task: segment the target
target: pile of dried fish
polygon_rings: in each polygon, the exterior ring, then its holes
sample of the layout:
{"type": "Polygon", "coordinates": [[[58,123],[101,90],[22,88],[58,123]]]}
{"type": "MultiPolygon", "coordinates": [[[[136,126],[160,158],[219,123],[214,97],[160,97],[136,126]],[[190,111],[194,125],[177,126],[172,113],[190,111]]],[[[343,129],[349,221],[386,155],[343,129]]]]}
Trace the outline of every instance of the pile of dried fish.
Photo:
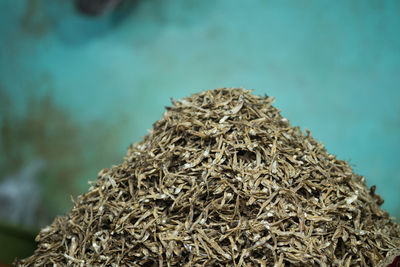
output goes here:
{"type": "Polygon", "coordinates": [[[173,103],[142,142],[131,146],[122,164],[101,171],[87,193],[79,197],[70,212],[65,216],[56,218],[51,225],[41,230],[37,237],[38,247],[33,256],[18,262],[22,266],[34,265],[117,266],[351,266],[375,266],[397,255],[400,244],[400,228],[380,206],[384,202],[375,192],[375,187],[367,188],[365,178],[355,174],[347,163],[330,154],[310,134],[290,125],[272,105],[273,98],[253,96],[248,90],[225,88],[203,92],[173,103]]]}

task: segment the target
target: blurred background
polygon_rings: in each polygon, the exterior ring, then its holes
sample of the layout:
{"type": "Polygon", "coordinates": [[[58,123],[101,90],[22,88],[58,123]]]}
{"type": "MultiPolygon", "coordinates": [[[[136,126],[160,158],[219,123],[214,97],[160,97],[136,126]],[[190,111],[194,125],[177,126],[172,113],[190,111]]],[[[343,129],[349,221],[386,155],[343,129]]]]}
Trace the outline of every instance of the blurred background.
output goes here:
{"type": "Polygon", "coordinates": [[[0,263],[10,263],[16,257],[24,257],[32,254],[35,247],[34,238],[40,228],[52,222],[55,216],[65,214],[72,206],[71,198],[88,191],[88,181],[95,180],[100,170],[121,162],[130,143],[139,141],[162,115],[165,106],[170,104],[170,97],[178,99],[206,89],[221,87],[244,87],[259,95],[276,96],[275,104],[292,123],[311,130],[313,136],[326,145],[328,151],[349,162],[357,173],[366,177],[369,186],[377,185],[377,191],[385,200],[384,208],[399,221],[400,209],[400,1],[344,1],[192,0],[27,0],[23,1],[1,0],[0,5],[0,248],[0,263]]]}

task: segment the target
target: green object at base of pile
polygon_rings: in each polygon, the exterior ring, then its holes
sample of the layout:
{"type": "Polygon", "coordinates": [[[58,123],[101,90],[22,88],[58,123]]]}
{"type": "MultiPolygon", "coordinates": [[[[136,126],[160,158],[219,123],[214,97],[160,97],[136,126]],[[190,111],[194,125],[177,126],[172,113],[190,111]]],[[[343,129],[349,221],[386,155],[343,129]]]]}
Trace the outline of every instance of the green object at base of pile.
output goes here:
{"type": "Polygon", "coordinates": [[[36,235],[34,231],[26,229],[20,226],[16,226],[5,222],[0,222],[0,243],[1,247],[0,252],[0,263],[10,264],[17,258],[26,257],[32,254],[36,248],[36,244],[34,240],[36,235]]]}

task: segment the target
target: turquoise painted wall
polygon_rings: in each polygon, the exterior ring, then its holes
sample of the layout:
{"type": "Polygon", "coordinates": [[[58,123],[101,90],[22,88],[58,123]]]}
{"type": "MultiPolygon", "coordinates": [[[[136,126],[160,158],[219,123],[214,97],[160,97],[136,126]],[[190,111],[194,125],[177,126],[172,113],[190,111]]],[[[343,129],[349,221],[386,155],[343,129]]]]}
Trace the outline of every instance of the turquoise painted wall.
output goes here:
{"type": "Polygon", "coordinates": [[[369,185],[377,184],[377,191],[386,200],[384,207],[393,215],[400,217],[400,30],[400,1],[315,1],[149,0],[130,5],[100,18],[86,18],[76,13],[70,0],[37,0],[21,1],[1,0],[0,5],[0,124],[2,130],[0,144],[0,183],[17,179],[24,179],[28,167],[39,161],[44,163],[38,172],[30,175],[31,183],[39,185],[40,204],[33,216],[36,226],[48,223],[55,214],[66,212],[71,205],[70,198],[88,190],[87,180],[95,180],[98,170],[120,162],[129,144],[138,141],[161,115],[170,98],[180,98],[202,90],[220,87],[236,87],[255,88],[255,94],[266,94],[277,97],[276,105],[293,124],[310,129],[314,137],[326,144],[328,151],[350,162],[357,173],[366,176],[369,185]]]}

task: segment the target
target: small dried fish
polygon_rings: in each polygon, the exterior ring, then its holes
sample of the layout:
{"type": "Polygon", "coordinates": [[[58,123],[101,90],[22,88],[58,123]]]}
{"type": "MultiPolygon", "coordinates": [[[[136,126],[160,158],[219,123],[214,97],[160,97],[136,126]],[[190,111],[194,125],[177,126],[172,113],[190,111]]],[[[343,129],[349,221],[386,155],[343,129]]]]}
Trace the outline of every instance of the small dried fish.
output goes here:
{"type": "Polygon", "coordinates": [[[15,262],[17,266],[257,266],[387,266],[400,257],[400,228],[380,206],[384,201],[375,192],[375,187],[367,188],[365,178],[353,173],[350,166],[327,152],[322,144],[313,139],[310,133],[291,126],[272,105],[273,98],[253,96],[249,90],[223,88],[203,92],[173,103],[142,141],[129,147],[125,160],[119,165],[101,171],[87,193],[79,197],[67,215],[56,218],[52,224],[42,229],[37,238],[38,248],[31,257],[15,262]]]}

